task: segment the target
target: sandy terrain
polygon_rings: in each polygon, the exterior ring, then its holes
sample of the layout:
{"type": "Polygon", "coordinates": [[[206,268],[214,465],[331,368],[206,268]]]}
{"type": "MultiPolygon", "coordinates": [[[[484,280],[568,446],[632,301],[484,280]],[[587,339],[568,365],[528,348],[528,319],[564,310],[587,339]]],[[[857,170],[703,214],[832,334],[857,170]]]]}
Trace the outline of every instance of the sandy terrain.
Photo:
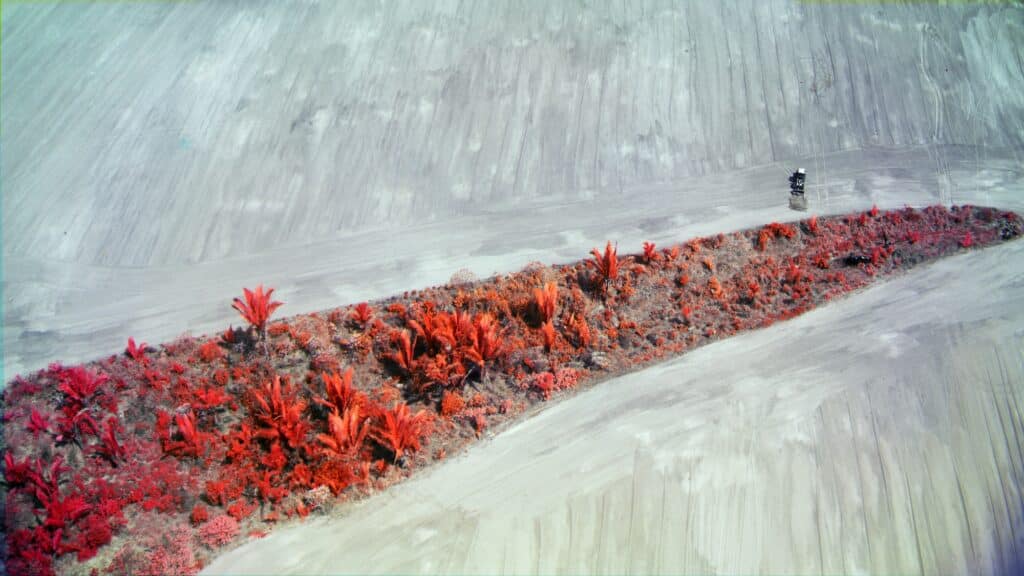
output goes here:
{"type": "Polygon", "coordinates": [[[973,202],[1019,209],[1024,149],[1024,74],[1020,74],[1023,10],[1007,4],[939,6],[925,3],[842,6],[788,1],[630,2],[605,10],[548,1],[503,8],[486,3],[341,3],[273,0],[244,2],[6,3],[4,9],[2,106],[4,379],[55,360],[83,361],[122,347],[129,334],[153,342],[215,329],[234,319],[227,302],[241,286],[261,281],[277,287],[293,313],[444,281],[460,267],[484,276],[534,260],[573,261],[609,237],[629,246],[756,224],[785,216],[785,170],[807,165],[813,209],[823,212],[937,202],[973,202]]]}
{"type": "Polygon", "coordinates": [[[355,506],[343,519],[308,523],[229,552],[207,568],[207,573],[919,573],[1013,573],[1009,562],[1020,558],[1024,469],[1022,327],[1024,323],[1024,243],[1019,242],[943,261],[783,324],[707,346],[672,362],[605,383],[553,407],[426,475],[355,506]]]}
{"type": "MultiPolygon", "coordinates": [[[[482,276],[528,263],[573,261],[610,237],[629,247],[786,219],[784,171],[806,165],[812,210],[821,213],[938,202],[975,203],[1024,210],[1024,43],[1024,10],[1014,3],[939,6],[929,3],[846,5],[789,1],[627,2],[606,10],[563,4],[271,2],[5,3],[3,10],[2,206],[3,380],[54,360],[81,361],[119,350],[130,335],[153,343],[238,322],[228,303],[242,285],[276,285],[289,314],[444,282],[462,267],[482,276]]],[[[1008,572],[1021,547],[1021,383],[1024,247],[1019,244],[954,258],[785,324],[703,349],[668,365],[611,382],[556,407],[429,475],[365,503],[341,521],[313,523],[227,555],[212,570],[528,572],[1008,572]]]]}

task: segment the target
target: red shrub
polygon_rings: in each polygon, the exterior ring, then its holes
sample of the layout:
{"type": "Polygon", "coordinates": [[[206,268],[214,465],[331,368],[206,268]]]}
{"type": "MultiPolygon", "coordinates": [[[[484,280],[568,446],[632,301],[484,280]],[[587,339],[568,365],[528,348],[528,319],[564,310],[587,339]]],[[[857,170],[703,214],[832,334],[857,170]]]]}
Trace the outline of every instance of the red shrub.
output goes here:
{"type": "Polygon", "coordinates": [[[224,545],[232,541],[239,534],[239,522],[234,518],[227,515],[221,515],[214,518],[209,521],[199,529],[199,534],[202,541],[206,546],[215,549],[224,545]]]}
{"type": "Polygon", "coordinates": [[[207,508],[200,504],[194,506],[190,515],[190,520],[193,525],[198,525],[206,522],[209,518],[209,513],[207,508]]]}
{"type": "Polygon", "coordinates": [[[78,366],[70,368],[63,368],[56,364],[56,371],[52,365],[50,372],[55,374],[59,383],[58,388],[65,396],[65,402],[73,407],[73,411],[76,412],[86,405],[91,398],[98,390],[100,386],[109,379],[106,375],[95,375],[87,371],[84,367],[78,366]]]}
{"type": "Polygon", "coordinates": [[[591,332],[588,324],[584,317],[574,317],[571,319],[570,324],[574,329],[576,333],[579,346],[583,348],[586,348],[590,346],[592,339],[591,332]]]}
{"type": "Polygon", "coordinates": [[[725,291],[718,279],[715,277],[711,277],[708,283],[709,292],[713,298],[720,301],[724,300],[725,295],[725,291]]]}
{"type": "Polygon", "coordinates": [[[198,352],[199,358],[205,362],[209,363],[221,358],[225,353],[216,341],[211,340],[206,342],[200,347],[198,352]]]}
{"type": "Polygon", "coordinates": [[[179,527],[170,532],[163,546],[157,547],[148,557],[146,567],[138,572],[138,576],[164,576],[171,574],[178,576],[190,576],[197,573],[201,566],[196,560],[192,546],[192,535],[187,527],[179,527]]]}
{"type": "Polygon", "coordinates": [[[446,391],[443,395],[441,405],[441,415],[447,418],[457,415],[462,412],[465,406],[465,402],[463,398],[458,392],[450,391],[446,391]]]}
{"type": "Polygon", "coordinates": [[[545,372],[532,375],[530,382],[531,387],[539,391],[545,400],[549,399],[551,394],[555,389],[555,376],[549,372],[545,372]]]}

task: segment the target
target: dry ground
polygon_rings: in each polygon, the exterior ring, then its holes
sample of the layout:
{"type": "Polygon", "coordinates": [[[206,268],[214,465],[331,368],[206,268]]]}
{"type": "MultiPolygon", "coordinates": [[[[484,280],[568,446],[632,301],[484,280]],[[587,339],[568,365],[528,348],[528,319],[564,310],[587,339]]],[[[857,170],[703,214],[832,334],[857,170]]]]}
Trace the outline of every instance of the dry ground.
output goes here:
{"type": "MultiPolygon", "coordinates": [[[[1024,137],[1023,10],[1016,4],[721,2],[626,2],[607,9],[558,2],[511,6],[480,2],[359,4],[277,0],[261,2],[4,3],[2,87],[3,381],[56,359],[84,361],[121,348],[129,334],[153,342],[217,329],[233,320],[228,298],[258,280],[277,287],[293,314],[442,282],[462,267],[482,276],[528,263],[576,260],[609,237],[633,247],[785,219],[784,170],[807,166],[812,210],[823,213],[950,201],[1024,209],[1024,137]]],[[[512,571],[634,571],[989,571],[1005,565],[1020,547],[1020,414],[1009,395],[1021,382],[1021,246],[1015,245],[951,260],[782,326],[711,347],[671,365],[598,388],[418,482],[448,478],[433,494],[409,485],[321,531],[277,535],[308,570],[333,568],[316,544],[342,531],[358,570],[471,570],[507,543],[501,565],[512,571]],[[366,513],[407,506],[391,539],[360,547],[366,513]],[[506,489],[482,482],[499,459],[511,467],[506,489]],[[636,508],[630,478],[655,485],[636,508]],[[554,477],[534,477],[527,469],[576,464],[554,477]],[[487,487],[485,492],[459,492],[464,515],[449,512],[462,485],[487,487]],[[557,426],[559,443],[524,430],[557,426]],[[509,511],[527,489],[537,503],[509,511]],[[654,413],[630,420],[631,405],[654,413]]]]}

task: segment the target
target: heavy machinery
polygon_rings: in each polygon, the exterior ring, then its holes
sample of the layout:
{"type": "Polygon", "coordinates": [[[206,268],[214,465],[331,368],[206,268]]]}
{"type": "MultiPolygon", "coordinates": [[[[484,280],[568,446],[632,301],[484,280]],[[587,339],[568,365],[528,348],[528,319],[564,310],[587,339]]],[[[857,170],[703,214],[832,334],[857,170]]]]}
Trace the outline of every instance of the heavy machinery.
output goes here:
{"type": "Polygon", "coordinates": [[[790,208],[799,211],[807,211],[807,204],[804,187],[805,187],[806,173],[805,169],[801,167],[796,170],[789,178],[790,188],[790,208]]]}

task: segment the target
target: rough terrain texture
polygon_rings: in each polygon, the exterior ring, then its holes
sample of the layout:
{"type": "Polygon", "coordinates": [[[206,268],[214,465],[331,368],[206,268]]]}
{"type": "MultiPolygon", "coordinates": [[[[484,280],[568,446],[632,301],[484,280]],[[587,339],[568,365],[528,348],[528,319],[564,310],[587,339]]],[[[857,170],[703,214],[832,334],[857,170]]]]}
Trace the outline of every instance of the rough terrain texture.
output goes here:
{"type": "Polygon", "coordinates": [[[610,381],[541,413],[442,467],[357,506],[342,518],[314,521],[229,552],[207,568],[206,573],[726,573],[788,573],[1019,574],[1024,476],[1024,363],[1020,352],[1024,341],[1024,243],[1016,243],[947,259],[786,323],[710,345],[672,362],[610,381]]]}
{"type": "Polygon", "coordinates": [[[990,208],[933,206],[922,210],[870,211],[699,238],[662,249],[646,242],[641,254],[620,257],[610,242],[588,260],[557,268],[535,265],[514,274],[409,292],[395,298],[267,323],[281,303],[260,286],[232,304],[251,328],[231,329],[204,339],[184,338],[154,348],[129,338],[125,352],[82,366],[51,365],[49,369],[14,379],[2,395],[6,567],[12,575],[102,572],[144,574],[193,574],[224,546],[240,544],[239,537],[262,536],[283,519],[331,512],[334,505],[385,490],[430,464],[456,454],[489,429],[509,424],[544,401],[746,330],[765,328],[889,276],[958,251],[983,249],[1021,236],[1020,216],[990,208]]]}
{"type": "MultiPolygon", "coordinates": [[[[568,262],[611,237],[631,247],[788,220],[783,179],[798,164],[808,167],[811,211],[820,214],[939,203],[971,203],[1024,211],[1024,43],[1024,11],[1016,2],[839,4],[789,1],[626,2],[606,7],[554,2],[507,6],[480,3],[255,1],[16,3],[3,4],[2,191],[3,382],[56,360],[85,361],[120,348],[129,334],[153,342],[218,330],[235,319],[223,302],[257,278],[277,288],[293,314],[441,283],[464,267],[481,277],[517,269],[531,261],[568,262]]],[[[831,336],[849,344],[827,356],[813,382],[799,374],[771,386],[793,386],[791,427],[810,439],[803,449],[795,440],[783,453],[814,453],[821,466],[777,468],[774,484],[753,483],[708,500],[689,525],[716,527],[683,558],[670,558],[664,544],[660,570],[758,571],[757,550],[771,555],[764,571],[849,572],[861,565],[908,573],[949,560],[952,571],[1004,566],[1021,548],[1013,498],[1020,467],[1019,411],[1008,412],[999,382],[1020,383],[1019,300],[1021,257],[1009,246],[964,272],[949,263],[910,294],[931,293],[944,308],[921,310],[860,299],[849,333],[831,336]],[[902,493],[895,476],[865,474],[864,494],[889,493],[894,522],[861,522],[897,540],[868,537],[848,550],[859,499],[812,500],[811,508],[828,512],[817,551],[775,544],[819,521],[803,508],[770,509],[770,501],[827,485],[833,460],[871,446],[843,435],[841,419],[813,413],[819,406],[843,413],[842,400],[811,402],[820,382],[849,382],[852,422],[877,420],[880,451],[900,447],[899,459],[878,460],[907,473],[902,493]],[[904,309],[934,320],[915,331],[923,356],[885,360],[890,347],[865,346],[859,332],[887,334],[904,309]],[[855,393],[861,371],[913,396],[891,407],[872,391],[867,409],[855,393]],[[957,520],[939,462],[945,457],[959,472],[967,513],[957,520]],[[922,552],[906,559],[909,507],[922,552]],[[933,377],[891,376],[921,366],[936,370],[933,377]],[[962,322],[950,314],[965,307],[978,313],[962,322]],[[978,354],[991,348],[1003,351],[986,365],[978,354]],[[973,409],[957,427],[947,413],[973,409]],[[736,547],[727,546],[741,525],[747,528],[736,547]],[[955,382],[961,396],[944,411],[955,382]],[[979,383],[995,377],[993,393],[979,383]]],[[[741,400],[732,401],[708,429],[684,435],[707,455],[700,472],[739,479],[759,462],[775,467],[776,444],[759,444],[759,415],[734,416],[741,400]]],[[[642,532],[622,522],[602,524],[600,540],[574,538],[566,558],[586,558],[588,571],[621,570],[625,546],[642,532]]],[[[489,550],[465,530],[462,554],[436,544],[390,560],[403,567],[433,566],[454,571],[489,550]]],[[[488,538],[513,542],[503,556],[509,571],[552,571],[556,561],[535,565],[535,544],[519,540],[526,525],[492,521],[488,538]]],[[[629,489],[621,479],[587,491],[588,526],[600,507],[614,511],[629,489]]],[[[738,386],[732,372],[748,354],[730,343],[712,363],[720,389],[738,386]]],[[[601,439],[612,433],[566,405],[558,408],[562,423],[601,439]]],[[[539,436],[518,446],[513,436],[502,457],[530,461],[549,447],[539,436]]],[[[823,343],[802,341],[747,365],[771,384],[778,354],[823,343]]],[[[649,514],[685,515],[682,497],[667,496],[649,514]]],[[[610,450],[613,470],[633,469],[632,446],[610,450]]],[[[534,527],[535,540],[563,538],[550,518],[534,527]]],[[[798,321],[831,335],[827,309],[798,321]]],[[[667,385],[694,384],[690,357],[667,385]]],[[[355,539],[365,527],[357,522],[328,528],[355,539]]],[[[617,389],[601,398],[612,415],[622,412],[617,389]]],[[[480,497],[468,510],[477,517],[497,518],[480,497]]],[[[658,420],[635,430],[660,442],[658,420]]],[[[772,339],[801,338],[787,327],[771,329],[772,339]]],[[[303,532],[312,549],[305,561],[319,561],[316,536],[303,532]]],[[[587,442],[588,458],[601,458],[606,446],[587,442]]],[[[569,494],[577,475],[568,477],[552,494],[569,494]]],[[[673,449],[685,436],[676,434],[656,449],[673,449]]],[[[462,466],[454,484],[481,472],[462,466]]],[[[419,523],[393,529],[399,542],[419,523]]],[[[643,388],[649,373],[622,386],[643,388]]],[[[374,548],[348,549],[355,560],[374,548]]]]}
{"type": "Polygon", "coordinates": [[[323,2],[265,0],[249,2],[5,3],[3,14],[3,195],[4,367],[8,375],[40,368],[55,358],[86,360],[123,343],[126,332],[154,341],[216,329],[231,318],[219,303],[258,275],[304,312],[439,283],[464,266],[480,276],[517,269],[530,261],[570,261],[609,237],[628,245],[715,233],[783,219],[785,170],[806,165],[813,211],[820,213],[941,203],[970,203],[1020,209],[1024,75],[1021,71],[1024,10],[1010,3],[850,5],[773,1],[631,2],[604,7],[545,1],[508,6],[477,2],[323,2]]]}

